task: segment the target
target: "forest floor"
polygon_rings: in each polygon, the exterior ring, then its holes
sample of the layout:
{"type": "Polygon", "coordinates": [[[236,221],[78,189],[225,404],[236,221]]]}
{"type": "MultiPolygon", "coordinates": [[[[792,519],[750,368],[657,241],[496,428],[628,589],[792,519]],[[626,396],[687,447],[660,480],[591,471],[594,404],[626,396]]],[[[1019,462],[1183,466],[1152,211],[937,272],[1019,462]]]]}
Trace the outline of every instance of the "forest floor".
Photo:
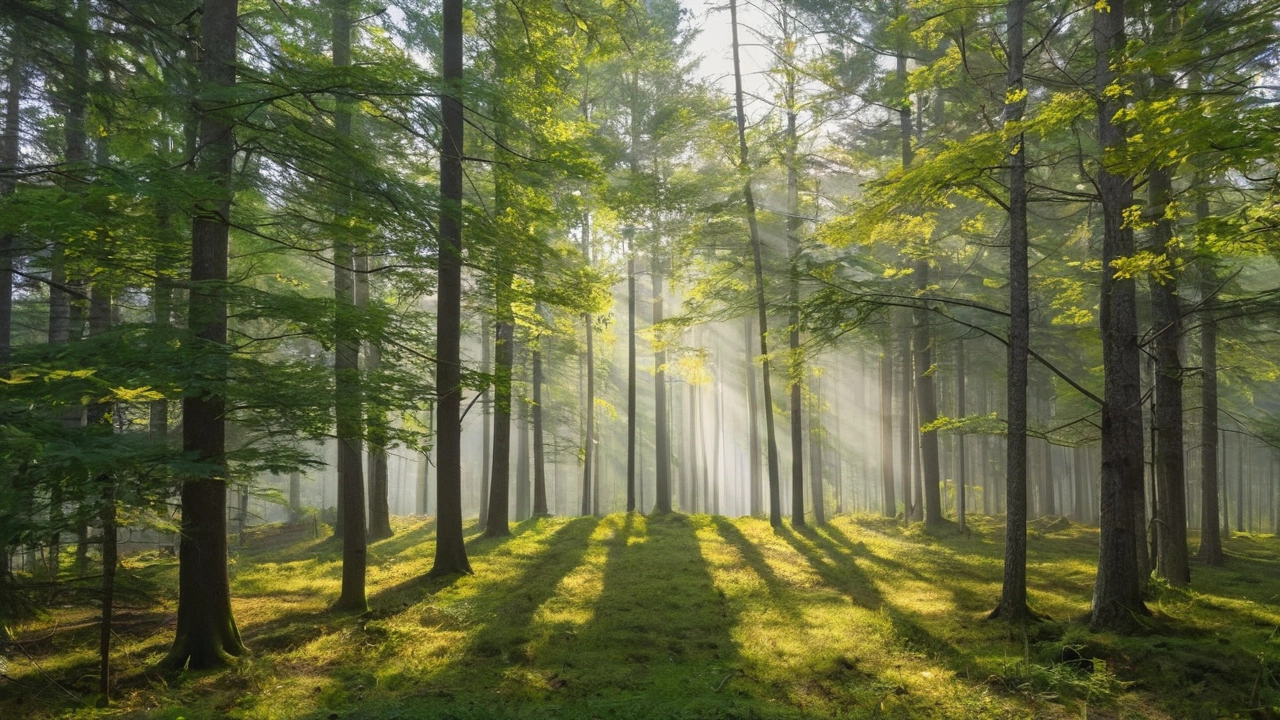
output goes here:
{"type": "Polygon", "coordinates": [[[475,574],[436,582],[422,579],[433,558],[433,524],[423,519],[399,521],[395,537],[369,546],[370,615],[358,617],[327,612],[339,589],[340,547],[307,526],[260,528],[235,554],[231,570],[234,612],[251,655],[229,671],[165,675],[155,669],[173,637],[177,562],[155,552],[126,559],[115,649],[113,706],[95,709],[97,625],[93,608],[64,595],[14,633],[0,660],[0,717],[313,718],[692,718],[1280,717],[1280,539],[1239,534],[1228,541],[1225,568],[1195,567],[1190,591],[1153,586],[1143,632],[1131,637],[1089,633],[1085,625],[1096,562],[1097,529],[1040,521],[1031,530],[1028,576],[1033,607],[1049,619],[1026,630],[984,619],[1000,592],[1003,525],[977,518],[970,533],[933,536],[877,518],[840,516],[822,528],[772,530],[763,520],[677,515],[650,517],[617,514],[602,518],[551,518],[522,522],[508,539],[483,539],[468,525],[468,548],[475,574]]]}

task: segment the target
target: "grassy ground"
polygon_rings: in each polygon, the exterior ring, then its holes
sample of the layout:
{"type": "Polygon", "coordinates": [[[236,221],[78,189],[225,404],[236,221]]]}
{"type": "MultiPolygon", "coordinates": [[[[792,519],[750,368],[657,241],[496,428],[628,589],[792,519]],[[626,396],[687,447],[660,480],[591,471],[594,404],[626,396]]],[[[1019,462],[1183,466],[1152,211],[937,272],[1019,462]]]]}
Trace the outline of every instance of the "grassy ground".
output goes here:
{"type": "Polygon", "coordinates": [[[614,514],[605,518],[543,519],[519,524],[512,539],[468,539],[475,575],[446,581],[423,581],[434,551],[430,521],[401,522],[395,537],[370,547],[370,616],[356,617],[327,613],[339,587],[339,547],[308,532],[259,537],[238,553],[232,568],[235,615],[253,656],[225,672],[164,675],[154,669],[173,636],[176,566],[168,557],[143,556],[126,561],[127,596],[114,658],[116,695],[111,710],[91,708],[96,678],[94,614],[90,608],[57,605],[36,621],[14,629],[20,642],[7,648],[0,688],[0,717],[335,718],[687,718],[1280,717],[1280,605],[1280,540],[1237,535],[1227,543],[1229,563],[1223,570],[1196,566],[1190,592],[1153,587],[1147,631],[1133,638],[1091,634],[1078,622],[1089,610],[1097,530],[1075,526],[1031,532],[1029,576],[1032,602],[1050,620],[1027,631],[983,619],[999,593],[1002,527],[980,519],[969,536],[932,537],[877,518],[838,518],[825,528],[772,530],[762,520],[677,515],[655,518],[614,514]]]}

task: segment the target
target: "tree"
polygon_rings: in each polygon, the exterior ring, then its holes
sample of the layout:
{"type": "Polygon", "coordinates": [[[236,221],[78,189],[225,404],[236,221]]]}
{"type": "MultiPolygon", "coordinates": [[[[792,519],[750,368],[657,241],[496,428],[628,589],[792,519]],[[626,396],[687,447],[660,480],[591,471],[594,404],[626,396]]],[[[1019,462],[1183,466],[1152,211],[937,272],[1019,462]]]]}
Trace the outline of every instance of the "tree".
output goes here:
{"type": "Polygon", "coordinates": [[[770,501],[770,522],[773,527],[781,527],[781,504],[779,478],[779,463],[774,425],[768,344],[768,310],[765,293],[762,248],[757,219],[746,135],[746,125],[738,35],[737,0],[730,0],[730,13],[735,85],[735,98],[739,152],[738,169],[742,179],[742,191],[752,250],[752,258],[754,271],[760,357],[762,369],[763,398],[766,432],[770,501]]]}
{"type": "MultiPolygon", "coordinates": [[[[342,589],[334,609],[362,612],[367,610],[365,587],[367,540],[364,483],[362,468],[362,405],[359,372],[360,337],[358,327],[355,271],[356,252],[351,239],[340,234],[334,246],[335,330],[335,397],[334,406],[338,444],[337,468],[341,515],[343,552],[342,589]]],[[[335,68],[346,68],[351,66],[351,33],[350,0],[334,0],[333,17],[332,57],[335,68]]],[[[339,138],[350,140],[352,116],[349,100],[340,95],[336,100],[334,125],[339,138]]],[[[336,215],[341,218],[345,215],[346,203],[339,199],[336,215]]]]}
{"type": "Polygon", "coordinates": [[[201,43],[204,50],[200,70],[202,93],[196,109],[200,138],[197,166],[218,194],[202,200],[193,219],[189,325],[195,333],[194,344],[214,362],[208,393],[183,397],[183,450],[198,458],[202,468],[183,480],[181,493],[182,541],[180,550],[178,616],[174,644],[161,664],[172,669],[204,669],[223,665],[246,653],[232,614],[227,573],[226,496],[225,348],[227,337],[226,283],[231,204],[230,190],[235,149],[234,124],[221,109],[225,94],[235,87],[238,0],[205,0],[201,16],[201,43]]]}
{"type": "Polygon", "coordinates": [[[1101,308],[1100,319],[1105,380],[1102,425],[1101,523],[1099,558],[1091,621],[1095,628],[1123,629],[1132,626],[1134,614],[1147,612],[1141,598],[1139,551],[1144,545],[1141,525],[1135,526],[1135,517],[1145,509],[1135,506],[1143,494],[1143,433],[1136,305],[1136,282],[1132,276],[1121,277],[1116,263],[1134,254],[1133,232],[1123,215],[1133,203],[1133,177],[1114,174],[1108,164],[1115,161],[1110,156],[1125,151],[1126,129],[1114,119],[1123,105],[1123,95],[1113,87],[1120,79],[1115,69],[1125,48],[1126,0],[1116,0],[1095,7],[1093,18],[1093,39],[1096,56],[1095,75],[1098,115],[1098,139],[1102,157],[1095,180],[1103,213],[1101,308]]]}
{"type": "Polygon", "coordinates": [[[1025,61],[1024,32],[1026,0],[1010,0],[1007,6],[1008,73],[1005,112],[1005,127],[1011,134],[1009,205],[1009,337],[1007,349],[1007,433],[1005,557],[1001,598],[992,616],[1020,623],[1030,617],[1026,595],[1027,449],[1027,402],[1029,331],[1028,229],[1027,224],[1026,155],[1025,136],[1017,129],[1021,122],[1026,93],[1023,74],[1025,61]]]}
{"type": "Polygon", "coordinates": [[[440,183],[441,207],[439,224],[437,336],[436,360],[437,406],[437,539],[434,563],[429,575],[435,577],[458,573],[471,573],[463,538],[461,483],[461,365],[460,357],[463,172],[463,149],[464,117],[461,98],[463,74],[463,0],[442,0],[443,68],[444,93],[441,97],[442,134],[440,160],[440,183]]]}

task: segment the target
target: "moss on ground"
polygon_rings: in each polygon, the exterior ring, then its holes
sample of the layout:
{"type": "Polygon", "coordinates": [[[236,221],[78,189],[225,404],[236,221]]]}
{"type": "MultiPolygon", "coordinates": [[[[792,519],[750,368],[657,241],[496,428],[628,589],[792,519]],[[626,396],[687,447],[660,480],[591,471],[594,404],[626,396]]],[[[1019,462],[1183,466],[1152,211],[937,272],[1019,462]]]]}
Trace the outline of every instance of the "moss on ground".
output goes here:
{"type": "Polygon", "coordinates": [[[837,517],[827,527],[772,530],[764,520],[675,515],[650,517],[617,514],[602,518],[546,518],[520,523],[511,539],[484,539],[470,529],[468,545],[476,575],[437,581],[423,580],[435,548],[431,522],[401,520],[396,536],[370,546],[370,614],[359,617],[327,612],[339,589],[340,547],[310,531],[265,533],[236,552],[231,572],[237,622],[253,655],[228,671],[166,675],[154,669],[173,637],[176,566],[172,558],[150,554],[128,559],[123,576],[125,604],[119,608],[113,708],[95,709],[97,627],[91,606],[57,602],[37,620],[13,629],[19,642],[6,646],[0,683],[0,717],[311,718],[715,718],[1280,717],[1280,541],[1270,536],[1238,536],[1228,541],[1225,568],[1195,567],[1191,590],[1153,586],[1143,633],[1129,638],[1091,633],[1080,623],[1088,611],[1097,545],[1096,529],[1051,522],[1031,531],[1028,576],[1033,607],[1049,620],[1024,630],[984,619],[999,593],[1002,526],[994,520],[975,518],[970,533],[934,536],[873,517],[837,517]]]}

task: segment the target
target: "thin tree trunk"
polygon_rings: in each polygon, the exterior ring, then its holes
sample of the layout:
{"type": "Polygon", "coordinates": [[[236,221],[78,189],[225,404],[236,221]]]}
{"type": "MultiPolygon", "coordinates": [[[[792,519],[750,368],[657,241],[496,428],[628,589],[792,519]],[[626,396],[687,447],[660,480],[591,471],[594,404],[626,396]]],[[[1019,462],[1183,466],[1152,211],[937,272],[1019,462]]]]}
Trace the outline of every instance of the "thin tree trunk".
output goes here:
{"type": "Polygon", "coordinates": [[[437,543],[431,577],[471,572],[463,537],[461,497],[461,372],[460,349],[461,291],[464,113],[461,99],[463,72],[463,0],[442,0],[442,66],[445,89],[441,101],[440,199],[437,326],[436,375],[437,401],[437,543]]]}
{"type": "MultiPolygon", "coordinates": [[[[516,426],[518,434],[516,450],[517,454],[516,467],[516,521],[522,521],[530,517],[530,450],[529,421],[530,407],[525,395],[520,393],[518,416],[516,426]]],[[[522,345],[520,367],[522,387],[527,379],[525,372],[526,345],[522,345]]]]}
{"type": "Polygon", "coordinates": [[[542,387],[543,379],[542,360],[540,345],[535,345],[532,354],[532,384],[533,406],[532,410],[534,469],[533,504],[533,514],[540,517],[549,514],[547,497],[543,424],[542,387]]]}
{"type": "MultiPolygon", "coordinates": [[[[478,529],[487,528],[490,479],[492,471],[492,398],[490,394],[493,383],[487,382],[482,392],[482,396],[479,401],[482,409],[482,463],[479,492],[478,529]]],[[[481,369],[487,375],[492,373],[491,362],[490,323],[486,317],[481,318],[481,369]]]]}
{"type": "Polygon", "coordinates": [[[891,342],[886,342],[885,351],[880,354],[880,463],[883,505],[882,512],[887,517],[895,517],[897,512],[897,501],[895,497],[894,453],[893,440],[893,355],[891,342]]]}
{"type": "MultiPolygon", "coordinates": [[[[592,487],[592,473],[595,456],[595,374],[594,341],[594,325],[592,316],[589,312],[583,314],[586,344],[586,403],[585,432],[583,452],[583,470],[581,515],[594,515],[592,487]]],[[[591,238],[591,217],[589,212],[584,214],[582,225],[582,248],[587,265],[590,266],[592,261],[591,238]]]]}
{"type": "Polygon", "coordinates": [[[900,446],[902,458],[902,496],[904,507],[903,524],[910,524],[920,498],[913,498],[912,476],[916,452],[914,441],[915,432],[912,426],[912,395],[911,390],[914,378],[910,335],[905,326],[905,311],[898,311],[899,356],[901,363],[901,385],[899,389],[900,407],[900,446]]]}
{"type": "Polygon", "coordinates": [[[759,414],[753,355],[751,350],[753,338],[753,319],[748,315],[745,322],[745,360],[746,392],[748,411],[749,437],[749,450],[750,514],[756,518],[763,514],[762,469],[760,464],[761,444],[759,429],[759,414]]]}
{"type": "Polygon", "coordinates": [[[746,126],[738,36],[737,9],[737,0],[730,0],[730,4],[737,126],[739,145],[739,172],[743,179],[743,189],[749,233],[752,247],[759,329],[759,343],[762,366],[763,408],[765,417],[770,499],[770,522],[773,527],[781,527],[781,507],[778,452],[774,425],[768,344],[767,306],[764,283],[762,245],[757,222],[748,151],[745,134],[746,126]]]}
{"type": "MultiPolygon", "coordinates": [[[[670,462],[666,376],[665,373],[666,353],[655,334],[654,362],[655,366],[655,494],[654,513],[669,513],[672,509],[672,493],[670,473],[670,462]]],[[[655,248],[651,266],[652,292],[652,321],[655,326],[663,321],[663,280],[658,252],[655,248]]]]}
{"type": "Polygon", "coordinates": [[[1219,458],[1217,351],[1217,326],[1210,294],[1216,291],[1211,260],[1204,260],[1202,267],[1202,309],[1200,313],[1201,330],[1200,335],[1202,376],[1201,393],[1201,508],[1199,560],[1208,565],[1219,566],[1224,563],[1221,538],[1222,512],[1219,507],[1219,458]]]}
{"type": "MultiPolygon", "coordinates": [[[[958,524],[961,531],[966,531],[967,489],[967,465],[965,439],[965,434],[962,430],[956,437],[956,448],[957,454],[956,463],[958,484],[956,494],[956,503],[958,524]]],[[[956,386],[955,390],[956,398],[957,418],[963,421],[967,414],[966,401],[966,385],[965,346],[963,340],[958,340],[956,347],[956,386]]]]}
{"type": "MultiPolygon", "coordinates": [[[[227,301],[223,285],[227,279],[228,247],[232,173],[235,146],[233,126],[212,109],[222,104],[221,99],[198,103],[200,134],[198,169],[220,193],[200,203],[193,219],[189,327],[219,352],[211,374],[213,390],[183,399],[183,450],[209,469],[184,479],[181,492],[183,538],[180,551],[178,614],[175,641],[162,664],[170,668],[206,669],[227,664],[231,658],[246,653],[232,615],[227,570],[225,428],[225,357],[221,353],[227,339],[227,301]]],[[[200,70],[202,87],[228,89],[235,85],[238,0],[205,0],[201,15],[203,56],[200,70]]]]}
{"type": "Polygon", "coordinates": [[[809,432],[810,473],[813,519],[814,523],[820,526],[826,523],[824,500],[823,460],[822,456],[824,435],[820,407],[822,401],[821,388],[821,378],[814,381],[817,386],[814,390],[815,403],[810,415],[809,432]]]}
{"type": "MultiPolygon", "coordinates": [[[[1024,622],[1032,616],[1027,605],[1026,582],[1027,461],[1027,398],[1029,334],[1029,291],[1026,171],[1026,152],[1023,135],[1019,133],[1013,140],[1014,148],[1010,155],[1010,199],[1009,210],[1010,232],[1010,324],[1007,360],[1006,509],[1006,536],[1001,598],[991,615],[1013,622],[1024,622]]],[[[1005,117],[1006,126],[1020,125],[1023,115],[1025,91],[1023,85],[1025,0],[1009,0],[1007,7],[1007,55],[1009,59],[1007,82],[1005,117]]]]}
{"type": "MultiPolygon", "coordinates": [[[[380,540],[392,537],[394,533],[390,524],[389,486],[387,445],[389,441],[389,430],[386,411],[375,402],[370,402],[366,400],[365,408],[369,439],[368,454],[368,540],[380,540]]],[[[369,306],[369,256],[361,252],[356,259],[356,271],[357,304],[362,310],[369,306]]],[[[366,369],[369,374],[377,373],[381,365],[381,348],[376,342],[366,341],[365,346],[366,369]]]]}
{"type": "MultiPolygon", "coordinates": [[[[915,386],[917,417],[916,428],[920,435],[921,461],[921,474],[923,482],[924,520],[927,528],[939,528],[944,520],[941,499],[940,485],[941,481],[939,444],[936,430],[921,429],[937,420],[937,403],[935,391],[930,310],[918,307],[914,312],[914,362],[916,370],[915,386]]],[[[929,282],[929,263],[927,259],[921,259],[916,262],[914,275],[917,279],[917,290],[925,293],[929,282]]]]}

